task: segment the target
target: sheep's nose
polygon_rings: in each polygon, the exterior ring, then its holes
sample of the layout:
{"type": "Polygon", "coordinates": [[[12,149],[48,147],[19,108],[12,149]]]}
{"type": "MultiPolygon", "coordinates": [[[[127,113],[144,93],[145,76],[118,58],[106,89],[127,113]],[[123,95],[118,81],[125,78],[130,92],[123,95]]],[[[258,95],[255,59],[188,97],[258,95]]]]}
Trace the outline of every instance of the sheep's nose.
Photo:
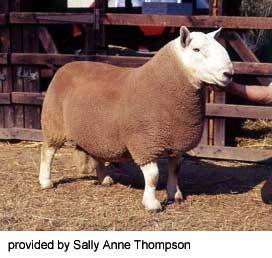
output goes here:
{"type": "Polygon", "coordinates": [[[233,74],[229,72],[223,72],[223,75],[227,77],[229,79],[231,79],[233,76],[233,74]]]}

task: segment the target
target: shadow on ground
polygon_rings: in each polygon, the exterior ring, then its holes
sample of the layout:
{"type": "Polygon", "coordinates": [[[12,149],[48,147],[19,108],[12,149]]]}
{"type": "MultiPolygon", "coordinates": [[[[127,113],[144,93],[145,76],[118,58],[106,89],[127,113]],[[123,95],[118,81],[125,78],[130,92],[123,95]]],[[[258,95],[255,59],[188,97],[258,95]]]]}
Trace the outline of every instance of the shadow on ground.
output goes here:
{"type": "Polygon", "coordinates": [[[97,176],[89,176],[85,175],[87,176],[75,177],[71,177],[63,178],[55,182],[54,183],[54,187],[58,187],[60,185],[64,184],[73,183],[79,181],[88,180],[92,181],[97,182],[98,179],[97,176]]]}
{"type": "MultiPolygon", "coordinates": [[[[196,195],[205,194],[209,195],[226,194],[239,194],[247,192],[266,179],[272,174],[269,166],[254,165],[250,164],[231,166],[224,166],[214,163],[188,158],[186,158],[183,162],[180,173],[179,180],[179,184],[185,197],[189,195],[196,195]]],[[[132,163],[115,164],[108,167],[109,172],[114,181],[114,182],[137,189],[144,189],[144,179],[141,171],[138,166],[131,162],[132,163]]],[[[165,189],[167,180],[167,167],[168,165],[166,160],[162,160],[159,162],[160,176],[157,189],[161,190],[165,189]]],[[[55,187],[61,184],[70,183],[81,180],[97,180],[97,176],[81,176],[83,177],[65,178],[55,183],[55,187]]]]}

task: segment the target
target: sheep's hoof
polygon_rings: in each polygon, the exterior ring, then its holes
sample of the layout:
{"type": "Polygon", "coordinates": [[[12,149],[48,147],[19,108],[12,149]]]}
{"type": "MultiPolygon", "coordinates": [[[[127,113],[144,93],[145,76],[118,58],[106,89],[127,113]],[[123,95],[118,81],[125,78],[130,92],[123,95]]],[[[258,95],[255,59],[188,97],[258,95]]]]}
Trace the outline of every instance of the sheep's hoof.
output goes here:
{"type": "Polygon", "coordinates": [[[175,200],[175,204],[179,204],[185,199],[181,191],[178,191],[175,195],[174,202],[175,200]]]}
{"type": "Polygon", "coordinates": [[[174,199],[167,199],[165,205],[172,205],[177,206],[175,205],[179,205],[185,200],[182,198],[176,198],[174,199]]]}
{"type": "Polygon", "coordinates": [[[46,189],[53,188],[53,186],[54,186],[52,181],[50,180],[42,180],[44,181],[40,181],[40,186],[42,190],[46,189]]]}
{"type": "Polygon", "coordinates": [[[183,194],[179,191],[177,192],[176,193],[174,197],[169,197],[169,193],[168,195],[167,204],[174,204],[172,203],[176,204],[180,204],[183,200],[184,202],[184,199],[183,194]]]}
{"type": "Polygon", "coordinates": [[[162,207],[160,202],[156,199],[155,200],[149,201],[143,200],[143,204],[146,210],[150,211],[151,212],[157,212],[162,211],[162,207]]]}
{"type": "Polygon", "coordinates": [[[101,183],[101,185],[107,187],[113,185],[114,183],[113,179],[109,176],[106,176],[101,183]]]}
{"type": "Polygon", "coordinates": [[[184,198],[175,198],[174,203],[177,204],[181,204],[184,200],[184,198]]]}

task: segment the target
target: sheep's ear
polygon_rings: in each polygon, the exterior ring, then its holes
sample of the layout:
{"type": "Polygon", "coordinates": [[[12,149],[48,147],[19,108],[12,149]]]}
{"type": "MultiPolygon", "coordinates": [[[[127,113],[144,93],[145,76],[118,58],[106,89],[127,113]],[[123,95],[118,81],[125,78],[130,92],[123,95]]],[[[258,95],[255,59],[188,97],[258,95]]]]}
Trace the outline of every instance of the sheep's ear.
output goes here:
{"type": "Polygon", "coordinates": [[[187,27],[183,26],[180,29],[180,38],[182,47],[184,48],[188,46],[190,42],[190,32],[187,27]]]}
{"type": "Polygon", "coordinates": [[[218,30],[208,33],[207,35],[215,39],[218,39],[220,35],[222,28],[219,28],[218,30]]]}

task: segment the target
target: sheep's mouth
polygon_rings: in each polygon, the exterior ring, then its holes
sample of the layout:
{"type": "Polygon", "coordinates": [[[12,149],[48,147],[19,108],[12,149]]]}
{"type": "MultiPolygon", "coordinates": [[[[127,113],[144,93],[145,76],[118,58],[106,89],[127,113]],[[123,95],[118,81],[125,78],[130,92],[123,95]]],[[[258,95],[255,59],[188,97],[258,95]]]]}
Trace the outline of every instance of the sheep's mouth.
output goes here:
{"type": "Polygon", "coordinates": [[[219,91],[224,91],[226,87],[228,87],[229,84],[223,86],[216,84],[209,84],[209,86],[210,90],[219,91]]]}
{"type": "Polygon", "coordinates": [[[232,77],[227,77],[225,78],[224,79],[224,80],[217,79],[215,80],[214,81],[211,85],[212,88],[213,86],[214,90],[217,90],[222,91],[222,90],[230,85],[232,81],[232,77]]]}

